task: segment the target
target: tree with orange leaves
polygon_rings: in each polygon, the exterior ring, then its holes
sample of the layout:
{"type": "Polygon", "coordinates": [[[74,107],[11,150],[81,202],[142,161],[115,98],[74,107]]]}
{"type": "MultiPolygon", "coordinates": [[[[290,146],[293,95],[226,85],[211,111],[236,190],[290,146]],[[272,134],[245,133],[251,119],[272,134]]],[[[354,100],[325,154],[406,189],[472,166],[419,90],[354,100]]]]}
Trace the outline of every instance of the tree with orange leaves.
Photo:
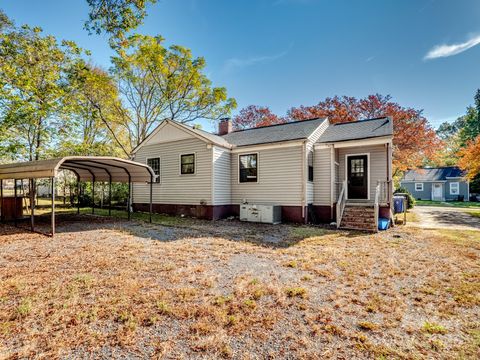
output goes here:
{"type": "Polygon", "coordinates": [[[467,172],[467,177],[470,181],[480,175],[480,134],[473,140],[468,141],[466,146],[460,149],[458,153],[459,159],[458,163],[459,167],[467,172]]]}
{"type": "Polygon", "coordinates": [[[285,119],[279,117],[273,113],[271,111],[268,107],[257,106],[255,105],[250,105],[240,110],[239,114],[234,117],[232,122],[234,129],[238,130],[243,129],[256,127],[260,127],[277,124],[285,122],[285,119]]]}
{"type": "Polygon", "coordinates": [[[390,95],[385,96],[378,94],[374,94],[361,99],[346,96],[327,98],[316,105],[293,108],[288,111],[288,118],[292,120],[302,120],[319,117],[328,117],[331,123],[337,123],[350,122],[365,119],[389,116],[393,119],[394,131],[394,137],[393,141],[394,149],[393,164],[394,176],[405,170],[423,165],[425,160],[435,161],[442,143],[420,110],[402,106],[392,100],[390,95]]]}

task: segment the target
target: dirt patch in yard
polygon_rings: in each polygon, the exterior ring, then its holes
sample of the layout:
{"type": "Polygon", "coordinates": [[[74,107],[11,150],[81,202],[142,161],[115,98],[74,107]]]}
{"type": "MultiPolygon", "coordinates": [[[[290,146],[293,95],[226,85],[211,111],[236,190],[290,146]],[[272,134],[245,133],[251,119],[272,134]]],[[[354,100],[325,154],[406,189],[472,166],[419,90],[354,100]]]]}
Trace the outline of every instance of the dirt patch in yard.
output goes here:
{"type": "Polygon", "coordinates": [[[439,358],[477,358],[480,344],[480,240],[475,231],[456,234],[444,231],[397,228],[393,231],[372,235],[350,232],[338,232],[320,228],[245,224],[234,221],[216,222],[194,221],[185,226],[170,227],[83,217],[73,222],[61,221],[58,235],[55,239],[23,232],[8,226],[0,226],[0,358],[37,357],[60,358],[213,358],[439,358]]]}
{"type": "Polygon", "coordinates": [[[417,206],[412,210],[417,221],[414,225],[427,229],[436,229],[441,228],[446,229],[469,230],[480,230],[480,220],[478,216],[474,216],[478,213],[473,210],[462,208],[431,206],[417,206]]]}

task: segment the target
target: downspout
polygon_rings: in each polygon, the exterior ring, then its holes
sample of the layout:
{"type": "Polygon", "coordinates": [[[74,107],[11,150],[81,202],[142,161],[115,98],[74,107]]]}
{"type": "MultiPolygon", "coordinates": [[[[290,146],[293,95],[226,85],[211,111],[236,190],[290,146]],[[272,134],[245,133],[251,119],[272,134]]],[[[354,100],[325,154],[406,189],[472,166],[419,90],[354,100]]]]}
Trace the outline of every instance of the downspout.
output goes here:
{"type": "Polygon", "coordinates": [[[213,144],[208,143],[206,148],[210,150],[211,163],[210,170],[210,177],[211,181],[210,186],[210,203],[212,206],[212,220],[214,220],[215,204],[215,167],[214,160],[215,152],[213,144]]]}
{"type": "Polygon", "coordinates": [[[305,169],[307,165],[306,152],[307,140],[304,140],[302,148],[302,158],[303,158],[302,162],[303,164],[301,173],[302,183],[302,198],[301,202],[302,206],[302,217],[303,219],[306,224],[308,220],[305,215],[306,199],[306,186],[305,169]]]}
{"type": "MultiPolygon", "coordinates": [[[[333,144],[332,143],[330,150],[330,200],[330,204],[331,220],[333,220],[334,216],[334,211],[333,207],[334,201],[335,178],[335,149],[333,144]]],[[[335,220],[338,221],[338,219],[335,220]]]]}

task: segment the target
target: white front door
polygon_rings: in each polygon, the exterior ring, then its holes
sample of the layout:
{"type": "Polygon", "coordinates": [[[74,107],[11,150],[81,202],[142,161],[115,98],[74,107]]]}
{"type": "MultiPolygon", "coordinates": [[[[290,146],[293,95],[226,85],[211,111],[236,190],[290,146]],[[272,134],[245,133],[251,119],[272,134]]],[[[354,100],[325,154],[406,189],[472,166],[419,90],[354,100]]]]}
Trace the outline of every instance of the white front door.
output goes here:
{"type": "Polygon", "coordinates": [[[432,200],[435,201],[442,201],[443,199],[443,185],[440,183],[433,183],[432,192],[432,200]]]}

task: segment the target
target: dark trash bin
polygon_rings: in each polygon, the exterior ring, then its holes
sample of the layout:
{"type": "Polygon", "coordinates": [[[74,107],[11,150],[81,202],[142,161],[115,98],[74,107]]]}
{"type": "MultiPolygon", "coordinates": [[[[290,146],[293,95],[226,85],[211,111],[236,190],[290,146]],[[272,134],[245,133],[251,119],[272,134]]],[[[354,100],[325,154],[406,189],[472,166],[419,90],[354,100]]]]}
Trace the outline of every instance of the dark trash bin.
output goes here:
{"type": "Polygon", "coordinates": [[[404,212],[404,208],[405,198],[402,196],[394,196],[393,199],[394,210],[395,214],[404,212]]]}

